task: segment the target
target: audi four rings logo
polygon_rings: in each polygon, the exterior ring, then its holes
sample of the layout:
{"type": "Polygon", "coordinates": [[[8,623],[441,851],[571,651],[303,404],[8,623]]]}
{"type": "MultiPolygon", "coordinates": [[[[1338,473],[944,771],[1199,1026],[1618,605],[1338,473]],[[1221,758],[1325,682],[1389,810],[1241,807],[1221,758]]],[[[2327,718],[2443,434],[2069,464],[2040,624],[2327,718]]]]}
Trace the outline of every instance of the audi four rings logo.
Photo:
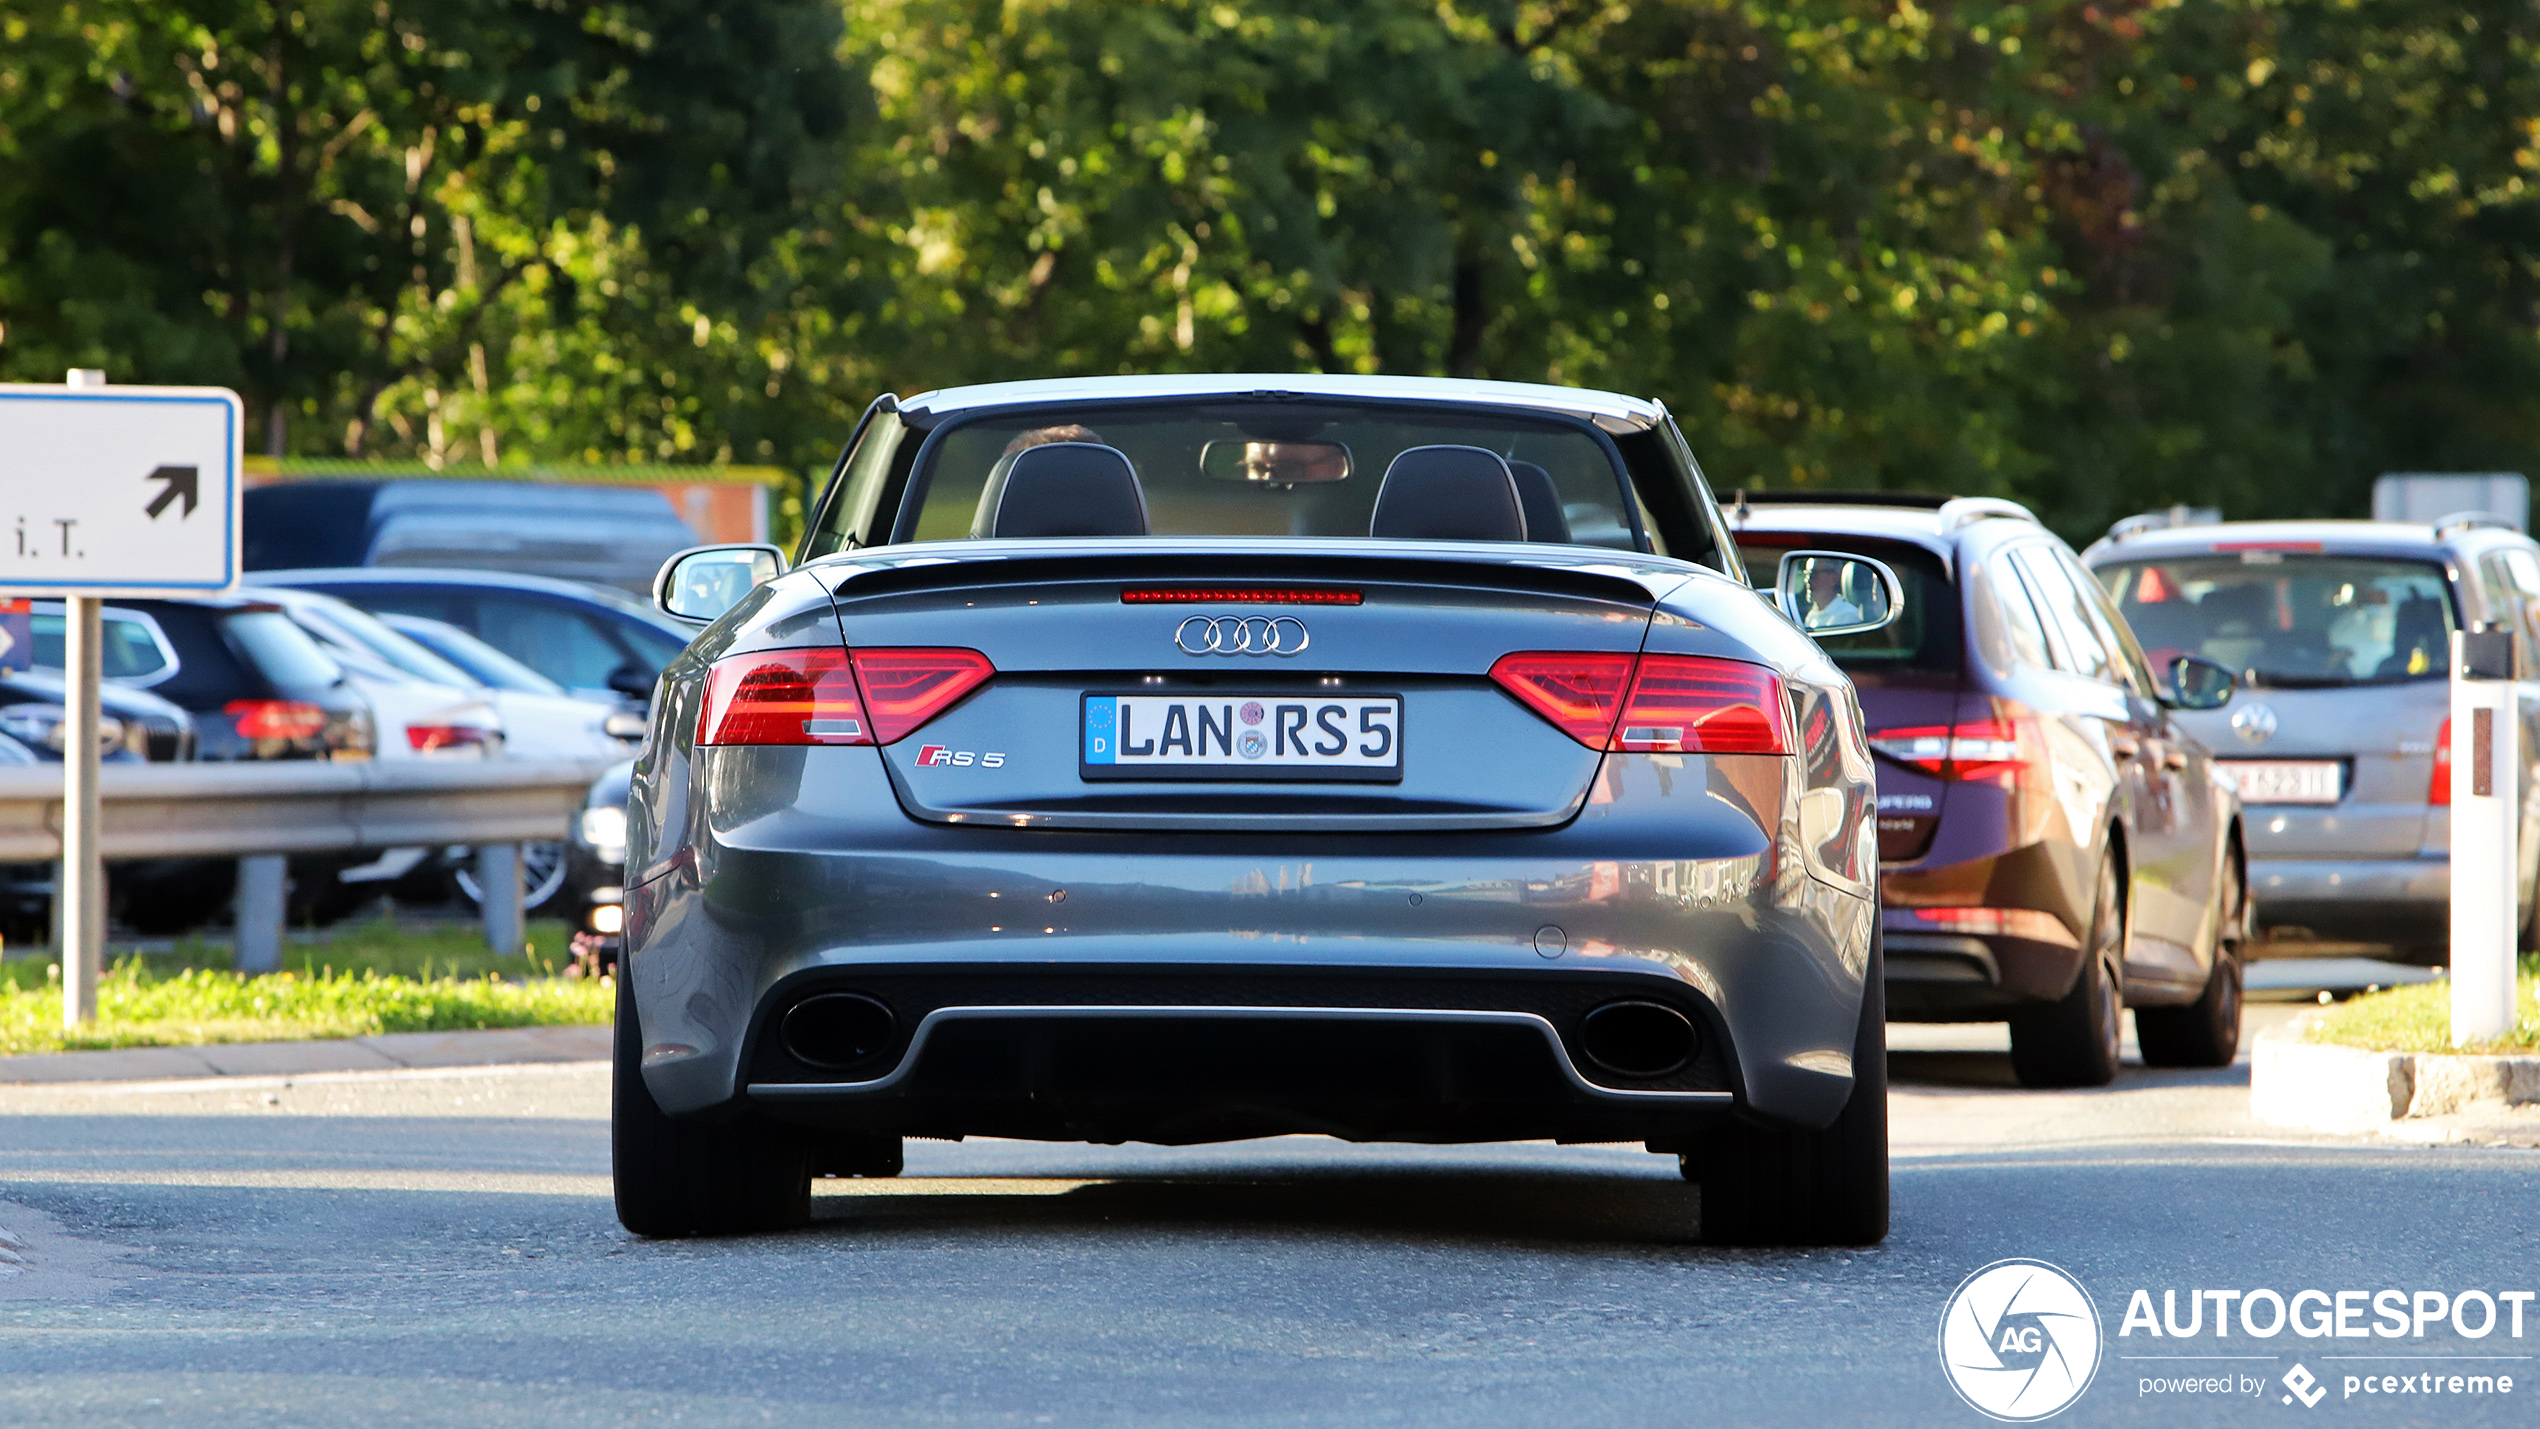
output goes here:
{"type": "Polygon", "coordinates": [[[1307,649],[1311,639],[1303,622],[1293,617],[1211,617],[1193,616],[1180,623],[1173,639],[1178,648],[1191,655],[1222,654],[1254,654],[1295,655],[1307,649]]]}

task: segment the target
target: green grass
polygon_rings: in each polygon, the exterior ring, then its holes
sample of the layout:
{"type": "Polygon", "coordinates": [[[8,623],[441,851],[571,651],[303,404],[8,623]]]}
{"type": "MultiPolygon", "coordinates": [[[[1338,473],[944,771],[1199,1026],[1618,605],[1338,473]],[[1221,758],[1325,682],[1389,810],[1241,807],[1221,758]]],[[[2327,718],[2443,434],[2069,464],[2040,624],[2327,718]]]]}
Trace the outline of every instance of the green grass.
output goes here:
{"type": "Polygon", "coordinates": [[[0,961],[0,1055],[101,1048],[350,1037],[386,1032],[437,1031],[561,1024],[605,1025],[613,1012],[613,988],[601,981],[562,977],[570,933],[563,922],[531,923],[527,957],[499,957],[485,947],[477,930],[468,926],[406,927],[386,920],[343,927],[286,945],[283,971],[249,978],[231,971],[228,947],[189,940],[169,951],[119,954],[100,987],[98,1017],[76,1034],[63,1032],[58,967],[51,957],[0,961]]]}
{"type": "Polygon", "coordinates": [[[2312,1024],[2304,1040],[2380,1051],[2429,1052],[2519,1053],[2540,1049],[2540,961],[2526,960],[2521,964],[2517,996],[2517,1026],[2498,1041],[2455,1049],[2450,1042],[2450,983],[2438,981],[2359,995],[2322,1013],[2312,1024]]]}

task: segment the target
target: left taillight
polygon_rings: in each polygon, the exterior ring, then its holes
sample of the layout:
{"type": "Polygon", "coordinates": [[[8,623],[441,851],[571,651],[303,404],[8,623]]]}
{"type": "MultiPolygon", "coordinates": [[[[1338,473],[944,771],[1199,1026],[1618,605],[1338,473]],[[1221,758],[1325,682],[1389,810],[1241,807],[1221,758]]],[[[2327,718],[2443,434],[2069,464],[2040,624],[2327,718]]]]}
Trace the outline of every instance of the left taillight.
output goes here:
{"type": "Polygon", "coordinates": [[[996,672],[984,655],[965,649],[867,649],[816,648],[758,652],[728,657],[710,667],[695,740],[697,745],[887,745],[907,736],[978,687],[996,672]]]}
{"type": "Polygon", "coordinates": [[[310,738],[325,730],[328,720],[327,710],[314,704],[288,700],[237,700],[225,704],[223,712],[231,718],[238,737],[248,740],[276,740],[295,741],[310,738]]]}
{"type": "Polygon", "coordinates": [[[1587,747],[1608,751],[1787,754],[1780,681],[1771,671],[1745,662],[1705,657],[1603,652],[1521,652],[1502,657],[1489,671],[1493,681],[1587,747]]]}
{"type": "Polygon", "coordinates": [[[1892,728],[1875,732],[1869,740],[1873,749],[1900,764],[1946,780],[1981,780],[2016,773],[2026,765],[2018,721],[1987,717],[1946,726],[1892,728]]]}
{"type": "Polygon", "coordinates": [[[406,729],[407,740],[416,753],[436,753],[455,750],[477,753],[489,752],[493,744],[492,731],[481,726],[465,724],[409,724],[406,729]]]}

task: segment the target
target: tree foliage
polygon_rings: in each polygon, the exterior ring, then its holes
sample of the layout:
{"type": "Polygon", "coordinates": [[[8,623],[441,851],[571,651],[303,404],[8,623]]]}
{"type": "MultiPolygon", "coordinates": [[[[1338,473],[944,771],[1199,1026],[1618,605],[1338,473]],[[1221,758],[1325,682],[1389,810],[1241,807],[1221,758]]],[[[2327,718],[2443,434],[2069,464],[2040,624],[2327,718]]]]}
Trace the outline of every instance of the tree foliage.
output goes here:
{"type": "Polygon", "coordinates": [[[1925,7],[1916,0],[931,0],[313,0],[297,9],[249,0],[0,0],[0,370],[43,381],[72,364],[240,387],[291,451],[419,452],[446,462],[583,456],[824,462],[871,393],[1026,375],[1177,369],[1431,372],[1612,386],[1664,399],[1721,485],[1900,486],[2021,496],[2077,536],[2147,504],[2218,503],[2234,514],[2353,513],[2381,469],[2528,469],[2539,271],[2528,186],[2540,182],[2539,12],[2490,0],[2132,0],[1925,7]]]}

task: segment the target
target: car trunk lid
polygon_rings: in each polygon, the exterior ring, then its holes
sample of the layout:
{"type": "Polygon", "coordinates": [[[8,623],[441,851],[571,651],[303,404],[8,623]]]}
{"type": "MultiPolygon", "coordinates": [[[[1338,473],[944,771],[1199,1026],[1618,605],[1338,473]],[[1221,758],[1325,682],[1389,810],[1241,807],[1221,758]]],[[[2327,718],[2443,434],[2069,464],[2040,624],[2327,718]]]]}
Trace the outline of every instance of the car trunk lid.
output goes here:
{"type": "Polygon", "coordinates": [[[932,822],[1093,828],[1212,829],[1325,827],[1352,830],[1534,827],[1566,821],[1584,802],[1601,757],[1492,682],[1493,662],[1517,651],[1638,652],[1657,596],[1686,577],[1666,561],[1501,558],[1413,543],[1384,543],[1362,556],[1312,543],[1284,553],[1226,543],[1159,544],[1135,550],[982,543],[930,545],[925,558],[849,562],[832,589],[849,648],[966,648],[988,657],[995,677],[912,735],[880,750],[905,811],[932,822]]]}

